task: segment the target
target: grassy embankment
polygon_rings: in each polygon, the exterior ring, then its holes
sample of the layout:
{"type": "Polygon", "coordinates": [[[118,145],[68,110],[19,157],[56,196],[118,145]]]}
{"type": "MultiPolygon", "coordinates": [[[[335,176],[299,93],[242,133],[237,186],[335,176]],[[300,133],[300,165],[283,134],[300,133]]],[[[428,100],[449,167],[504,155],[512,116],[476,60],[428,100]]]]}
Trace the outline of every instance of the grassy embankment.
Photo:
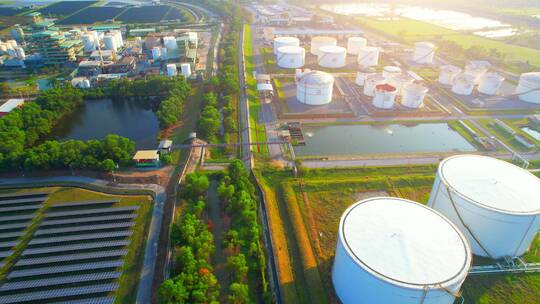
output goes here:
{"type": "MultiPolygon", "coordinates": [[[[293,275],[294,285],[281,283],[287,295],[297,303],[308,303],[315,298],[322,302],[333,301],[334,297],[330,274],[336,241],[338,226],[342,212],[351,204],[359,200],[372,196],[388,195],[410,199],[423,203],[427,203],[436,170],[436,165],[413,166],[319,170],[312,170],[302,178],[292,178],[290,172],[273,170],[262,171],[258,173],[264,183],[264,190],[269,198],[268,205],[272,229],[273,237],[277,247],[285,249],[277,252],[277,256],[281,271],[286,270],[293,275]],[[313,286],[324,285],[326,296],[321,296],[313,286]],[[308,267],[315,257],[316,269],[308,267]]],[[[481,276],[468,278],[463,289],[466,303],[532,303],[540,297],[540,274],[521,275],[481,276]]],[[[535,262],[540,261],[540,239],[537,238],[529,254],[525,256],[526,261],[535,262]]]]}
{"type": "MultiPolygon", "coordinates": [[[[255,65],[253,49],[253,40],[251,28],[249,24],[245,24],[244,41],[244,50],[245,62],[247,91],[249,106],[250,120],[249,124],[252,131],[252,136],[251,141],[263,142],[267,141],[265,128],[264,124],[259,123],[259,112],[261,111],[262,107],[257,90],[257,84],[254,75],[255,65]]],[[[268,146],[261,146],[259,147],[254,147],[254,153],[263,156],[268,154],[268,146]]]]}
{"type": "Polygon", "coordinates": [[[519,128],[526,125],[526,119],[510,120],[511,119],[501,120],[505,123],[515,131],[516,133],[521,135],[527,139],[532,143],[534,143],[537,147],[532,149],[528,149],[516,140],[515,137],[502,128],[494,124],[494,120],[490,119],[479,119],[478,122],[482,127],[488,130],[499,139],[507,145],[513,149],[522,152],[529,152],[535,150],[537,150],[540,145],[540,141],[536,140],[519,128]],[[523,123],[523,125],[520,124],[523,123]]]}
{"type": "Polygon", "coordinates": [[[133,303],[135,302],[139,279],[144,256],[146,239],[152,214],[152,210],[153,206],[151,198],[146,196],[123,196],[111,195],[77,188],[60,187],[25,189],[16,192],[32,192],[45,191],[51,193],[40,210],[25,230],[26,233],[19,239],[20,243],[14,248],[14,253],[4,261],[6,265],[0,269],[0,280],[7,274],[7,270],[16,262],[28,243],[32,238],[34,232],[38,229],[41,222],[47,209],[54,203],[70,202],[116,198],[120,198],[119,202],[113,205],[113,207],[129,206],[138,205],[137,216],[132,230],[131,241],[127,248],[128,252],[124,259],[124,265],[122,269],[122,276],[118,279],[119,287],[116,293],[116,299],[115,303],[133,303]]]}

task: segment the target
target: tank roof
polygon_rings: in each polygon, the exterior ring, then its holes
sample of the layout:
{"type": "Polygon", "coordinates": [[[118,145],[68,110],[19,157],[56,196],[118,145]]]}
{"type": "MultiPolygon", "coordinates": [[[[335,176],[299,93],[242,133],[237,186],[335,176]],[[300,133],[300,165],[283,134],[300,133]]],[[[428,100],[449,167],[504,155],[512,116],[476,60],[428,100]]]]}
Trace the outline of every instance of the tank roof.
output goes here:
{"type": "Polygon", "coordinates": [[[540,180],[530,172],[505,161],[489,157],[477,155],[458,155],[443,160],[439,167],[439,173],[444,182],[454,191],[463,197],[482,207],[503,213],[518,214],[540,214],[540,180]]]}
{"type": "Polygon", "coordinates": [[[312,71],[304,73],[299,80],[301,83],[310,84],[326,84],[331,83],[335,80],[334,79],[332,75],[328,73],[320,71],[312,71]]]}
{"type": "Polygon", "coordinates": [[[396,88],[393,86],[389,84],[380,84],[375,86],[376,90],[378,90],[390,92],[396,91],[396,88]]]}
{"type": "Polygon", "coordinates": [[[294,54],[300,54],[305,51],[302,47],[296,46],[282,46],[278,48],[277,51],[281,53],[294,54]]]}
{"type": "Polygon", "coordinates": [[[426,285],[448,285],[463,277],[468,270],[472,258],[469,246],[465,238],[456,226],[439,213],[421,204],[405,199],[385,197],[378,197],[361,201],[354,204],[346,210],[341,219],[339,231],[343,244],[353,261],[363,268],[381,279],[397,285],[403,285],[410,288],[422,288],[426,285]]]}
{"type": "Polygon", "coordinates": [[[520,77],[526,80],[537,84],[540,85],[540,72],[530,72],[528,73],[523,73],[520,77]]]}
{"type": "Polygon", "coordinates": [[[346,52],[346,48],[338,46],[323,46],[319,48],[319,51],[325,53],[342,53],[346,52]]]}

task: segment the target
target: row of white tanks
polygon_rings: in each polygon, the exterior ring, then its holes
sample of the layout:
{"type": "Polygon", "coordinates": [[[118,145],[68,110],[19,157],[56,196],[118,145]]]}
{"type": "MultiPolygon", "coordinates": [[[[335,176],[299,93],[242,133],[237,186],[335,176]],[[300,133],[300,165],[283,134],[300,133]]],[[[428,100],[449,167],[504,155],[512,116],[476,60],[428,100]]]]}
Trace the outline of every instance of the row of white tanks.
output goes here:
{"type": "Polygon", "coordinates": [[[105,34],[101,32],[93,31],[86,31],[81,34],[81,39],[83,43],[83,48],[85,52],[91,52],[99,49],[102,40],[104,49],[109,50],[116,52],[124,45],[124,43],[121,31],[117,30],[112,30],[105,34]]]}
{"type": "Polygon", "coordinates": [[[504,161],[480,155],[458,155],[443,160],[440,164],[427,206],[405,199],[382,197],[367,199],[353,204],[342,215],[338,230],[338,237],[332,275],[335,290],[342,303],[401,304],[417,303],[432,304],[452,304],[469,272],[472,262],[472,254],[497,260],[517,258],[527,252],[540,227],[540,180],[528,171],[504,161]]]}
{"type": "MultiPolygon", "coordinates": [[[[185,78],[189,78],[192,74],[191,69],[191,65],[188,63],[181,63],[180,66],[181,75],[185,77],[185,78]]],[[[177,65],[173,63],[166,65],[167,75],[171,77],[179,75],[178,74],[177,65]]]]}
{"type": "Polygon", "coordinates": [[[400,96],[402,105],[409,108],[421,108],[424,104],[424,100],[428,90],[424,85],[414,82],[414,78],[408,74],[403,72],[398,66],[385,66],[381,74],[377,74],[374,69],[363,69],[357,73],[355,83],[360,86],[363,86],[363,91],[364,95],[373,97],[372,103],[375,107],[383,109],[390,109],[394,107],[396,101],[400,96]]]}
{"type": "Polygon", "coordinates": [[[475,86],[477,86],[477,92],[488,95],[496,95],[503,83],[505,77],[493,72],[489,72],[490,64],[486,61],[471,61],[466,64],[464,71],[458,67],[451,65],[446,65],[441,67],[438,82],[444,85],[450,85],[453,93],[460,95],[470,95],[473,91],[475,86]]]}
{"type": "Polygon", "coordinates": [[[10,57],[19,59],[23,60],[27,57],[26,56],[24,49],[20,46],[18,45],[16,40],[8,40],[4,42],[0,42],[0,53],[3,54],[8,54],[10,57]]]}

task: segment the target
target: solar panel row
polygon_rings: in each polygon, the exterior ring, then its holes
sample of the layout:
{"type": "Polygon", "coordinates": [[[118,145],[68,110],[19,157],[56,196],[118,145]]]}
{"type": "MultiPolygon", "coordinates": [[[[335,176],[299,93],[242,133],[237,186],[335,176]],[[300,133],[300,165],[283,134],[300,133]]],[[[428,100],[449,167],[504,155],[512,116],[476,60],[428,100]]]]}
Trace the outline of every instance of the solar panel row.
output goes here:
{"type": "MultiPolygon", "coordinates": [[[[96,222],[110,221],[114,221],[128,219],[132,219],[136,217],[136,214],[130,214],[108,215],[72,219],[56,220],[46,220],[41,223],[40,229],[45,229],[50,226],[61,225],[72,224],[76,224],[78,225],[96,222]]],[[[1,225],[0,229],[2,229],[1,225]]]]}
{"type": "Polygon", "coordinates": [[[23,294],[0,296],[0,303],[6,304],[10,304],[26,302],[30,302],[39,300],[41,301],[49,299],[56,299],[64,297],[93,294],[105,293],[110,292],[117,289],[118,285],[117,283],[109,283],[107,284],[101,284],[97,285],[76,287],[59,289],[47,290],[40,291],[23,294]]]}
{"type": "Polygon", "coordinates": [[[121,241],[95,242],[86,242],[82,244],[69,245],[61,246],[48,247],[36,248],[27,248],[22,254],[22,256],[28,256],[44,254],[51,254],[56,253],[60,254],[64,252],[80,251],[85,250],[100,249],[113,248],[124,247],[129,244],[129,240],[119,240],[121,241]]]}
{"type": "Polygon", "coordinates": [[[41,238],[36,238],[32,239],[29,243],[30,246],[34,245],[47,244],[67,242],[74,241],[78,241],[96,239],[114,238],[127,237],[131,235],[131,231],[121,231],[117,232],[95,233],[77,235],[63,236],[59,237],[41,238]]]}
{"type": "Polygon", "coordinates": [[[40,206],[42,205],[38,204],[36,205],[24,205],[8,207],[0,207],[0,213],[15,212],[32,210],[36,210],[42,207],[40,206]]]}
{"type": "Polygon", "coordinates": [[[106,200],[102,200],[82,201],[78,202],[58,203],[52,204],[52,208],[77,207],[80,206],[98,205],[103,204],[111,204],[116,203],[120,201],[120,199],[108,199],[106,200]]]}
{"type": "Polygon", "coordinates": [[[77,275],[58,277],[49,278],[24,281],[7,282],[2,286],[0,288],[0,292],[12,291],[21,290],[32,288],[53,286],[76,283],[89,282],[115,279],[120,278],[121,272],[106,272],[77,275]]]}
{"type": "Polygon", "coordinates": [[[96,225],[78,226],[80,227],[74,226],[61,228],[47,229],[40,229],[35,232],[35,235],[43,235],[56,234],[74,232],[96,231],[103,230],[120,230],[127,229],[133,226],[134,222],[122,222],[118,223],[100,224],[96,225]]]}
{"type": "Polygon", "coordinates": [[[15,278],[19,278],[32,277],[41,275],[58,274],[73,272],[102,269],[117,268],[122,266],[123,261],[118,261],[95,262],[80,264],[48,267],[44,267],[13,271],[6,277],[10,280],[15,278]]]}
{"type": "Polygon", "coordinates": [[[92,214],[96,214],[119,213],[127,213],[132,212],[138,209],[138,206],[130,206],[126,207],[110,208],[105,208],[86,210],[67,211],[55,212],[46,213],[44,218],[53,218],[71,216],[75,217],[78,216],[84,216],[92,214]]]}
{"type": "Polygon", "coordinates": [[[37,203],[41,203],[45,201],[46,199],[46,197],[33,197],[29,198],[18,198],[6,200],[0,200],[0,206],[6,205],[25,204],[32,203],[36,204],[37,203]]]}
{"type": "Polygon", "coordinates": [[[93,259],[100,258],[108,258],[115,257],[119,258],[124,256],[127,254],[127,250],[114,250],[110,251],[102,251],[86,253],[82,253],[65,255],[52,256],[37,258],[31,258],[21,259],[16,263],[15,267],[24,266],[36,266],[41,264],[45,264],[59,262],[69,262],[73,261],[93,259]]]}

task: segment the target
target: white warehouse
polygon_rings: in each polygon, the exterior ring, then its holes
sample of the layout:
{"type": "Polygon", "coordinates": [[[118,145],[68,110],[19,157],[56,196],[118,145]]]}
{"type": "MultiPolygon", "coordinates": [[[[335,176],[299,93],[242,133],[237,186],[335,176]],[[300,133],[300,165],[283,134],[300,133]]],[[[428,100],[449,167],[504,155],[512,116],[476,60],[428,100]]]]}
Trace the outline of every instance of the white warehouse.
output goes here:
{"type": "Polygon", "coordinates": [[[377,197],[355,203],[344,212],[340,220],[335,258],[332,271],[332,279],[336,293],[343,304],[367,303],[372,304],[452,304],[470,268],[472,257],[469,245],[465,237],[454,224],[439,213],[421,204],[405,199],[385,197],[377,197]]]}
{"type": "Polygon", "coordinates": [[[320,71],[309,71],[299,76],[297,80],[297,100],[302,103],[309,105],[321,105],[330,103],[332,99],[334,79],[332,75],[328,73],[320,71]]]}
{"type": "Polygon", "coordinates": [[[440,163],[429,201],[428,206],[442,213],[458,226],[468,239],[475,255],[496,259],[517,257],[522,255],[528,250],[540,227],[540,180],[530,172],[505,161],[489,157],[477,155],[460,155],[446,158],[440,163]]]}

